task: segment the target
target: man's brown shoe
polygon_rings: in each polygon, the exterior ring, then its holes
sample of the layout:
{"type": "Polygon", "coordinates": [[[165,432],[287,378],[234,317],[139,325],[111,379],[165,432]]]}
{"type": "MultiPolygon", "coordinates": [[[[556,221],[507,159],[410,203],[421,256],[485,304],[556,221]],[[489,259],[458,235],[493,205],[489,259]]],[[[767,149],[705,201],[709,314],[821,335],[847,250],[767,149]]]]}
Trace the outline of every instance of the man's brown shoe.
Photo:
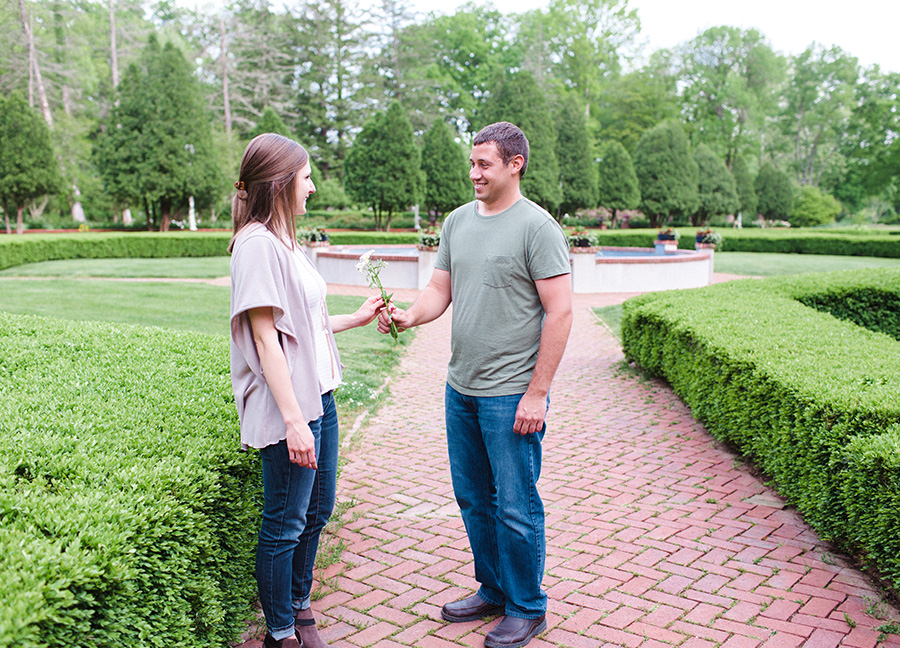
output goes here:
{"type": "Polygon", "coordinates": [[[503,614],[505,610],[504,606],[499,606],[486,602],[476,594],[461,600],[445,604],[442,608],[441,615],[444,620],[451,622],[465,622],[480,619],[487,616],[503,614]]]}
{"type": "Polygon", "coordinates": [[[505,616],[496,627],[486,635],[484,642],[485,648],[519,648],[525,645],[534,637],[546,629],[546,617],[544,615],[535,619],[526,619],[509,616],[505,616]]]}

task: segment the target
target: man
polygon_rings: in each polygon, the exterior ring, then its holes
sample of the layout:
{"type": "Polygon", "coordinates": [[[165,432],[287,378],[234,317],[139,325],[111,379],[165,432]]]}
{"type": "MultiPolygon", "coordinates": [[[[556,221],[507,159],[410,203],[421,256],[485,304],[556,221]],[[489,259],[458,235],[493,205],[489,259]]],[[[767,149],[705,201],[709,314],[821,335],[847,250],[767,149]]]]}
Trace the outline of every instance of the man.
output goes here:
{"type": "MultiPolygon", "coordinates": [[[[400,330],[433,321],[453,303],[451,353],[445,397],[447,438],[453,486],[470,541],[479,589],[475,595],[443,606],[442,617],[449,622],[465,622],[496,614],[506,615],[484,640],[487,648],[517,648],[545,630],[546,595],[541,588],[545,558],[544,509],[537,488],[550,384],[565,349],[573,317],[567,243],[562,229],[546,211],[522,196],[519,185],[528,165],[529,142],[519,128],[505,121],[487,126],[476,135],[469,161],[476,200],[453,211],[444,222],[434,275],[409,310],[393,309],[391,317],[400,330]]],[[[383,311],[378,330],[388,332],[391,321],[383,311]]]]}

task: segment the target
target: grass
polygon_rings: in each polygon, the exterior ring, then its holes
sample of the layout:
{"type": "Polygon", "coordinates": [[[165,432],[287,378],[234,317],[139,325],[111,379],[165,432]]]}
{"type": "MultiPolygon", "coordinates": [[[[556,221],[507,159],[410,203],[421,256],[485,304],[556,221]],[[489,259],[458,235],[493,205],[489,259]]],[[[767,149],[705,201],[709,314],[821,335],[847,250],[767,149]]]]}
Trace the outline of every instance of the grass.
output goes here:
{"type": "Polygon", "coordinates": [[[94,277],[117,278],[200,278],[205,279],[229,276],[230,256],[220,257],[196,257],[129,259],[85,259],[50,261],[17,266],[0,271],[0,277],[56,277],[73,278],[94,277]]]}
{"type": "MultiPolygon", "coordinates": [[[[868,257],[766,253],[731,252],[715,252],[714,265],[715,272],[745,276],[775,276],[867,268],[872,267],[893,267],[900,266],[900,259],[868,257]]],[[[621,328],[622,306],[618,304],[594,309],[594,313],[621,339],[621,328]]]]}
{"type": "Polygon", "coordinates": [[[877,267],[900,267],[900,259],[873,257],[864,257],[798,254],[735,252],[715,252],[714,267],[715,272],[747,276],[775,276],[877,267]]]}
{"type": "MultiPolygon", "coordinates": [[[[78,321],[96,321],[135,324],[227,336],[229,329],[230,288],[195,283],[110,281],[101,279],[0,279],[0,310],[20,314],[31,314],[78,321]]],[[[343,384],[336,394],[342,430],[346,431],[354,419],[366,409],[373,411],[380,401],[374,394],[399,360],[404,345],[412,339],[413,333],[406,332],[400,337],[401,345],[395,345],[389,336],[379,334],[372,325],[339,333],[336,337],[345,367],[343,384]]],[[[354,311],[363,302],[363,297],[330,295],[327,300],[329,311],[336,314],[354,311]]],[[[118,260],[109,260],[110,265],[118,266],[118,260]]]]}

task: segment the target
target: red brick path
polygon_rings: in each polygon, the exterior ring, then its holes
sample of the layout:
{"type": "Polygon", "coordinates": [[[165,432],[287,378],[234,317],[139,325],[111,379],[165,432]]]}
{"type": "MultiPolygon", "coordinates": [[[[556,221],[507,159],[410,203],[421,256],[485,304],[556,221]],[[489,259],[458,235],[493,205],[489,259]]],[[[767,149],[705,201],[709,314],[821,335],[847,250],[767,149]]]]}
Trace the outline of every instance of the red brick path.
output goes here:
{"type": "MultiPolygon", "coordinates": [[[[621,302],[626,295],[578,296],[574,329],[553,386],[540,489],[547,511],[547,563],[544,584],[549,596],[548,630],[529,644],[532,648],[623,646],[709,648],[876,646],[879,625],[900,620],[898,609],[883,604],[874,585],[832,549],[727,449],[718,444],[663,382],[647,379],[624,364],[619,342],[594,318],[589,307],[621,302]]],[[[335,646],[414,646],[424,648],[479,646],[496,621],[449,624],[439,620],[440,605],[471,593],[475,586],[467,539],[451,491],[443,424],[443,388],[449,351],[449,314],[419,330],[391,382],[389,399],[343,451],[344,465],[338,488],[339,499],[353,503],[338,534],[346,544],[341,562],[319,575],[328,594],[313,603],[323,637],[335,646]]],[[[899,635],[888,635],[880,645],[900,646],[899,635]]],[[[243,647],[260,646],[259,640],[249,640],[243,647]]]]}

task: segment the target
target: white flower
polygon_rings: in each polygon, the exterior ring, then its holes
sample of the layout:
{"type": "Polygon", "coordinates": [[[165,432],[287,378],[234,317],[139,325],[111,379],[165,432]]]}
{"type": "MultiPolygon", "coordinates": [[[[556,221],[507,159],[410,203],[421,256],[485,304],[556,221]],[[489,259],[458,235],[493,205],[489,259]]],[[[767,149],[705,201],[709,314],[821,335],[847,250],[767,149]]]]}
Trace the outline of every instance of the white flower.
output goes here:
{"type": "Polygon", "coordinates": [[[361,255],[359,261],[356,266],[358,271],[364,272],[366,267],[369,263],[370,257],[373,254],[374,250],[370,250],[361,255]]]}

